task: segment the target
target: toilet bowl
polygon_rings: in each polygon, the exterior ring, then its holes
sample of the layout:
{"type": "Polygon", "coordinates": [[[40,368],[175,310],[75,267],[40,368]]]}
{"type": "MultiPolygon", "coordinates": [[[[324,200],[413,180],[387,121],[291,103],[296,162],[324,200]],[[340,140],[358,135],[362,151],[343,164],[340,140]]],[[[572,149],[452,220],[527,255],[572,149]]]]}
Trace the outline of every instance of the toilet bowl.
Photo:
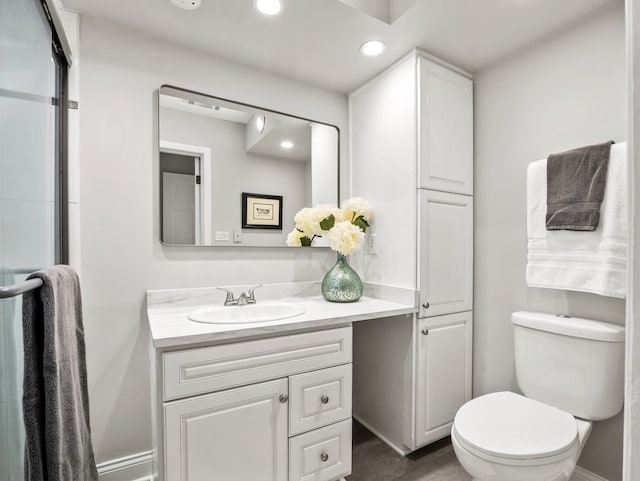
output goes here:
{"type": "Polygon", "coordinates": [[[613,417],[621,410],[623,401],[624,347],[625,330],[622,326],[598,321],[524,311],[513,313],[515,366],[517,381],[523,395],[505,391],[485,395],[469,401],[458,410],[453,423],[451,437],[454,450],[462,466],[477,481],[568,481],[575,468],[578,459],[591,430],[592,422],[613,417]]]}
{"type": "Polygon", "coordinates": [[[542,403],[511,392],[497,392],[477,398],[464,405],[458,412],[454,421],[451,437],[455,453],[462,466],[477,481],[568,481],[575,467],[580,454],[591,429],[591,422],[575,418],[570,414],[542,403]]]}

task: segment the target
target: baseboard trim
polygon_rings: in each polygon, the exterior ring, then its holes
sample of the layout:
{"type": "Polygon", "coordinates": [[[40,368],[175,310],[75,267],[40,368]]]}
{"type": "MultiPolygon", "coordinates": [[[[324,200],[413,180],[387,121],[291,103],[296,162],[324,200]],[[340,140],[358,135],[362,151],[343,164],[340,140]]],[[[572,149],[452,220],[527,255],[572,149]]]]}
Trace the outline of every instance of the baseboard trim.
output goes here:
{"type": "Polygon", "coordinates": [[[374,428],[367,422],[359,416],[352,414],[352,417],[370,431],[377,437],[381,440],[396,452],[402,456],[406,456],[408,454],[412,452],[412,450],[407,448],[403,449],[397,446],[388,439],[374,428]]]}
{"type": "Polygon", "coordinates": [[[572,476],[570,481],[608,481],[607,479],[602,477],[587,470],[578,466],[577,466],[572,476]]]}
{"type": "Polygon", "coordinates": [[[152,477],[152,452],[148,451],[131,455],[101,463],[97,466],[100,481],[151,481],[152,477]]]}

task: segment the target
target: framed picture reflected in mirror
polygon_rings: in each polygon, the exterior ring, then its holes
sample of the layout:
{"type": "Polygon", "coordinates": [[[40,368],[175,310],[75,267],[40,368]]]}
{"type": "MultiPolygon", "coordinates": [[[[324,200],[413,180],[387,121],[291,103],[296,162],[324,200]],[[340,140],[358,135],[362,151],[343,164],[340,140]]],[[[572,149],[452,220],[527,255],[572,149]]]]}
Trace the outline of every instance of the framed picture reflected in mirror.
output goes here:
{"type": "Polygon", "coordinates": [[[261,229],[271,229],[282,230],[283,196],[247,193],[242,192],[242,224],[243,228],[261,229]]]}

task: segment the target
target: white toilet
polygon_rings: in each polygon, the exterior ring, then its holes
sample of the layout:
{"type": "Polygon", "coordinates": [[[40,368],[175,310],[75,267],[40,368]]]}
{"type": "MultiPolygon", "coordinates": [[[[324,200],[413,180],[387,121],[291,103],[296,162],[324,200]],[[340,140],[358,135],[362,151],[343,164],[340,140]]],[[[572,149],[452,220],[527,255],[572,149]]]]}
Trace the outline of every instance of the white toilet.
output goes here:
{"type": "Polygon", "coordinates": [[[515,365],[518,385],[524,396],[510,392],[498,392],[479,397],[468,402],[459,409],[454,420],[451,437],[458,460],[475,481],[568,481],[575,468],[578,458],[591,431],[592,422],[613,417],[621,410],[623,402],[624,362],[624,327],[604,322],[532,312],[517,312],[512,314],[515,340],[515,365]]]}

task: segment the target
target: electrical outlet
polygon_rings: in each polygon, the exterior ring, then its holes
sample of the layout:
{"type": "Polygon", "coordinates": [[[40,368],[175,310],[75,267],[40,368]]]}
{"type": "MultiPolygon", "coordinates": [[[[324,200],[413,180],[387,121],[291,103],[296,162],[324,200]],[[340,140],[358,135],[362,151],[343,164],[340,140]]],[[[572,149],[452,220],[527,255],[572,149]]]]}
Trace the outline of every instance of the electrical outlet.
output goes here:
{"type": "Polygon", "coordinates": [[[242,241],[242,231],[239,229],[235,229],[233,232],[233,242],[236,243],[241,243],[242,241]]]}
{"type": "Polygon", "coordinates": [[[368,253],[371,255],[376,255],[377,244],[376,240],[377,236],[376,234],[371,234],[369,235],[368,244],[368,253]]]}
{"type": "Polygon", "coordinates": [[[225,231],[216,231],[215,234],[215,239],[216,241],[227,242],[229,241],[229,232],[225,231]]]}

